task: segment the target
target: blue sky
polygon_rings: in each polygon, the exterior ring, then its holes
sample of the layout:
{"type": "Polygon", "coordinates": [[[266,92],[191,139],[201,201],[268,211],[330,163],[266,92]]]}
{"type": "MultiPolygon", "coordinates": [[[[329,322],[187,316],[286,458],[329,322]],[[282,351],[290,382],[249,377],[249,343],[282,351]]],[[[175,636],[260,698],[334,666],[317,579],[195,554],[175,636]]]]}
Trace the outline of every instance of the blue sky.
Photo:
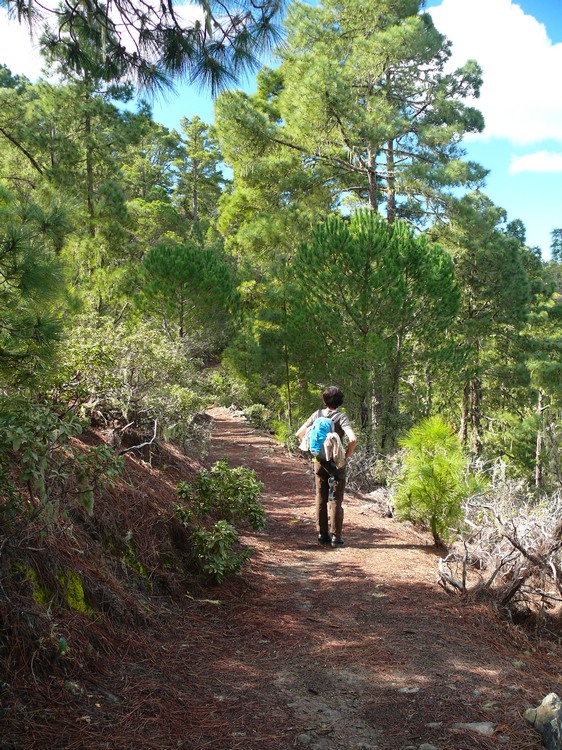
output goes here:
{"type": "MultiPolygon", "coordinates": [[[[484,190],[496,204],[506,209],[509,220],[521,219],[526,227],[528,244],[541,247],[545,258],[549,257],[550,233],[552,229],[562,227],[562,61],[562,0],[426,0],[426,6],[439,30],[453,42],[453,68],[471,58],[476,59],[483,68],[484,83],[480,99],[475,103],[484,114],[486,125],[483,134],[466,139],[465,146],[468,156],[490,170],[484,190]]],[[[153,103],[154,119],[169,127],[178,128],[181,117],[198,115],[207,122],[213,122],[213,102],[194,87],[178,85],[175,93],[153,103]]],[[[34,80],[40,72],[40,60],[20,28],[5,19],[5,11],[0,10],[0,61],[16,73],[22,73],[34,80]]],[[[242,87],[252,91],[253,82],[249,79],[242,87]]]]}

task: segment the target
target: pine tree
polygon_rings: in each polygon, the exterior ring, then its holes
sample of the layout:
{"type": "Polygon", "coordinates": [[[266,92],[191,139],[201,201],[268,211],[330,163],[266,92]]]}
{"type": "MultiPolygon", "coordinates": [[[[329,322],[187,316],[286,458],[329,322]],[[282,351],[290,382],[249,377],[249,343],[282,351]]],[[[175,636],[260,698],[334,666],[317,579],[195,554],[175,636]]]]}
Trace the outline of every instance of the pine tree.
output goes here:
{"type": "Polygon", "coordinates": [[[347,402],[355,412],[362,429],[378,449],[392,450],[400,427],[400,383],[416,358],[416,342],[432,340],[434,348],[439,348],[442,333],[457,311],[458,297],[450,257],[437,246],[430,245],[425,236],[417,236],[400,220],[392,226],[372,212],[365,210],[353,214],[349,222],[337,217],[331,217],[316,229],[310,242],[301,246],[294,263],[294,296],[291,313],[293,361],[314,385],[333,381],[340,384],[348,395],[347,402]]]}
{"type": "Polygon", "coordinates": [[[252,98],[242,93],[226,93],[218,100],[217,124],[225,141],[224,149],[233,154],[240,171],[254,172],[266,161],[293,157],[326,186],[337,200],[347,199],[376,211],[385,210],[389,222],[401,217],[421,222],[430,214],[444,213],[443,194],[455,187],[479,185],[486,171],[464,159],[460,141],[464,134],[484,128],[481,113],[462,102],[478,95],[481,80],[479,67],[472,61],[454,73],[444,74],[444,66],[450,55],[449,43],[436,31],[428,14],[419,14],[419,3],[413,0],[396,3],[385,0],[367,5],[356,0],[328,0],[316,6],[293,2],[287,17],[288,40],[281,52],[282,63],[270,80],[276,80],[267,103],[260,91],[252,98]]]}
{"type": "Polygon", "coordinates": [[[56,8],[23,0],[14,0],[8,10],[32,31],[55,25],[53,31],[48,33],[49,48],[85,69],[101,71],[104,80],[131,79],[141,88],[156,90],[168,84],[168,76],[180,76],[209,88],[213,93],[245,72],[256,69],[258,55],[269,50],[280,38],[276,22],[283,5],[277,0],[256,4],[250,0],[243,0],[235,4],[228,2],[215,5],[202,1],[196,3],[200,11],[200,17],[192,21],[182,18],[181,6],[173,3],[142,3],[137,0],[89,0],[83,3],[64,4],[56,8]],[[103,50],[103,57],[99,57],[96,50],[103,50]]]}
{"type": "Polygon", "coordinates": [[[562,229],[554,229],[551,233],[551,244],[550,248],[551,250],[552,260],[558,263],[562,263],[562,229]]]}
{"type": "Polygon", "coordinates": [[[63,269],[55,254],[67,229],[64,215],[56,204],[47,212],[29,201],[22,203],[10,192],[0,186],[0,381],[5,385],[9,383],[27,383],[44,377],[47,365],[51,362],[62,331],[61,320],[64,285],[63,269]]]}
{"type": "Polygon", "coordinates": [[[144,258],[142,268],[141,293],[139,299],[140,308],[158,320],[171,340],[182,340],[193,351],[208,353],[224,343],[228,328],[230,310],[235,306],[236,294],[232,275],[225,258],[212,248],[202,249],[193,243],[185,243],[180,245],[160,245],[150,250],[144,258]]]}

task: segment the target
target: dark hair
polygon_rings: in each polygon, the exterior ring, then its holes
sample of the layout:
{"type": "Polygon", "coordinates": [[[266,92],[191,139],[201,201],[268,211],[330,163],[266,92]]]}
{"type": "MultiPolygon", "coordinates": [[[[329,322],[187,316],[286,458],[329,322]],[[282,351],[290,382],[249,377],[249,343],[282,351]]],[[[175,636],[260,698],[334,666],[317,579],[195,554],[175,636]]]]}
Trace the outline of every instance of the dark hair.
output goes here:
{"type": "Polygon", "coordinates": [[[342,391],[338,388],[334,386],[330,386],[323,391],[322,396],[324,402],[326,406],[334,409],[338,407],[343,403],[344,399],[344,395],[342,391]]]}

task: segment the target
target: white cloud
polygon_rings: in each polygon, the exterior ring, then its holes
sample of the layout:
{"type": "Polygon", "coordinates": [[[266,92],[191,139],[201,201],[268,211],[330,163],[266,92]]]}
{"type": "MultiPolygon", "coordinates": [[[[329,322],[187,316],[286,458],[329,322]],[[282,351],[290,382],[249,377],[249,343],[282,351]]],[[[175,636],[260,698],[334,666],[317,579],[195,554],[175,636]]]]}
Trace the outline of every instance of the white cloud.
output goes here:
{"type": "Polygon", "coordinates": [[[13,74],[24,75],[33,81],[39,77],[43,64],[39,51],[37,38],[32,39],[26,26],[8,18],[8,13],[4,8],[0,8],[0,62],[9,68],[13,74]]]}
{"type": "Polygon", "coordinates": [[[562,88],[558,84],[559,73],[562,69],[562,44],[554,44],[550,41],[545,26],[529,15],[511,0],[443,0],[442,5],[430,9],[436,28],[452,41],[453,64],[456,68],[468,59],[476,59],[482,67],[484,82],[480,98],[472,103],[483,112],[486,123],[484,136],[506,138],[517,144],[533,144],[549,138],[562,142],[562,88]]]}
{"type": "Polygon", "coordinates": [[[526,172],[545,173],[562,173],[562,153],[555,153],[543,150],[537,152],[515,157],[512,160],[509,169],[509,174],[514,174],[526,172]]]}

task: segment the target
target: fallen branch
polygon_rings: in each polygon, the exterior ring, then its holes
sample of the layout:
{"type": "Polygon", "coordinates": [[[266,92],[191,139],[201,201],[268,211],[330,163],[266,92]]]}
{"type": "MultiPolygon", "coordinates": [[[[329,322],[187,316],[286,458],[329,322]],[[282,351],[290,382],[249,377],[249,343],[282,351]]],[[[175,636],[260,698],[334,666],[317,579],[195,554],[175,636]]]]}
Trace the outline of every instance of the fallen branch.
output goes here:
{"type": "Polygon", "coordinates": [[[119,451],[118,455],[122,455],[126,453],[131,451],[140,449],[149,445],[151,445],[155,442],[157,434],[157,429],[158,421],[156,418],[154,421],[154,429],[152,438],[148,441],[142,443],[119,451]]]}

